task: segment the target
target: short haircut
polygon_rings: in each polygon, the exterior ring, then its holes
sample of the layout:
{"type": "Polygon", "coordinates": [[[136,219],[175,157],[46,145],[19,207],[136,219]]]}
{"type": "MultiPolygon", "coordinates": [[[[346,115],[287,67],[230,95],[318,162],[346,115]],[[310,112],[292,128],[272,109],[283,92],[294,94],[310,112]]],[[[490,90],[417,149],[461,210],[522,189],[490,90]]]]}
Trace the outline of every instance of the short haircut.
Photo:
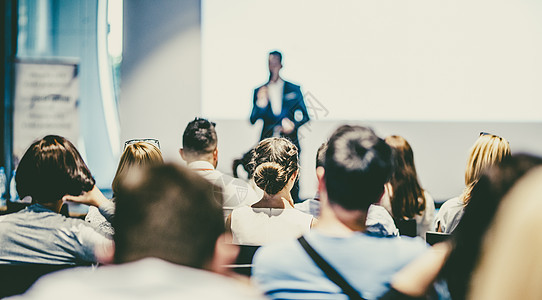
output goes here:
{"type": "Polygon", "coordinates": [[[322,143],[318,149],[317,151],[316,158],[316,168],[320,167],[324,167],[325,159],[325,154],[328,146],[328,142],[327,141],[323,143],[322,143]]]}
{"type": "Polygon", "coordinates": [[[324,162],[325,174],[325,183],[330,203],[334,203],[348,210],[362,210],[367,211],[370,205],[378,201],[382,196],[385,184],[391,175],[393,162],[391,148],[368,127],[343,125],[334,132],[329,140],[324,162]]]}
{"type": "Polygon", "coordinates": [[[138,142],[127,145],[121,156],[115,176],[112,183],[113,196],[117,193],[120,184],[129,173],[133,167],[143,167],[161,164],[163,163],[163,158],[160,150],[153,144],[145,142],[138,142]]]}
{"type": "Polygon", "coordinates": [[[270,56],[274,56],[278,57],[280,63],[282,63],[282,56],[281,52],[277,51],[273,51],[269,53],[270,56]]]}
{"type": "Polygon", "coordinates": [[[195,118],[193,121],[189,122],[183,134],[183,146],[184,150],[196,155],[200,155],[212,153],[216,148],[218,139],[215,128],[216,124],[207,120],[203,118],[195,118]]]}
{"type": "Polygon", "coordinates": [[[96,183],[81,156],[73,144],[63,137],[54,135],[48,135],[32,144],[27,150],[21,159],[17,169],[15,178],[18,195],[22,198],[28,196],[32,197],[32,203],[53,203],[62,199],[63,196],[67,194],[76,196],[85,191],[90,191],[96,183]]]}
{"type": "Polygon", "coordinates": [[[213,259],[216,242],[220,235],[225,232],[221,193],[214,193],[215,187],[205,179],[184,167],[171,164],[165,164],[143,169],[137,169],[128,176],[120,185],[116,200],[116,215],[113,221],[115,246],[115,253],[114,262],[119,263],[131,262],[147,257],[156,257],[177,264],[198,268],[203,268],[213,259]]]}
{"type": "Polygon", "coordinates": [[[291,142],[284,138],[273,137],[262,140],[254,150],[251,163],[254,173],[254,180],[257,186],[270,195],[276,194],[282,190],[292,175],[299,169],[298,160],[298,148],[291,142]]]}

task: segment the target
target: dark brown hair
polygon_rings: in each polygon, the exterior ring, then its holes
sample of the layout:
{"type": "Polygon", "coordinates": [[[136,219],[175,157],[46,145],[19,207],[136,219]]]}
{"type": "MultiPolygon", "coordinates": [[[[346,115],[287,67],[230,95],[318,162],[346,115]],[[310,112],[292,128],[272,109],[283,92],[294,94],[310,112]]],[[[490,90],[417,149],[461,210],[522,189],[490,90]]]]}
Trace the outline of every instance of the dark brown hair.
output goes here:
{"type": "Polygon", "coordinates": [[[298,160],[298,148],[291,142],[284,138],[268,138],[261,141],[254,150],[251,164],[253,167],[255,184],[267,193],[273,195],[282,190],[292,175],[299,169],[298,160]]]}
{"type": "Polygon", "coordinates": [[[95,184],[95,181],[79,153],[73,144],[63,137],[54,135],[48,135],[32,144],[27,150],[23,156],[18,166],[15,179],[18,195],[22,198],[31,195],[33,203],[49,203],[61,200],[64,195],[79,195],[84,191],[90,191],[95,184]]]}
{"type": "Polygon", "coordinates": [[[348,210],[360,210],[367,211],[370,205],[380,199],[384,191],[384,185],[388,181],[392,168],[392,149],[368,127],[343,125],[336,130],[329,139],[324,161],[325,175],[325,181],[329,202],[336,204],[348,210]]]}
{"type": "Polygon", "coordinates": [[[215,193],[216,187],[200,176],[184,167],[168,164],[135,169],[120,183],[116,199],[116,215],[113,221],[115,246],[115,255],[114,259],[116,263],[124,263],[138,260],[147,257],[154,257],[178,264],[198,268],[204,268],[214,256],[215,244],[220,235],[225,232],[221,193],[215,193]]]}
{"type": "Polygon", "coordinates": [[[193,153],[197,155],[202,155],[206,154],[211,153],[215,150],[218,142],[217,135],[215,127],[216,125],[215,123],[203,118],[196,117],[193,121],[189,122],[183,134],[183,149],[188,152],[193,153]]]}
{"type": "Polygon", "coordinates": [[[393,216],[396,220],[409,219],[413,218],[417,215],[421,215],[426,206],[426,201],[424,192],[419,183],[415,166],[413,152],[409,143],[402,136],[392,135],[385,139],[386,143],[391,146],[394,153],[394,171],[391,177],[390,182],[393,192],[390,198],[393,216]]]}

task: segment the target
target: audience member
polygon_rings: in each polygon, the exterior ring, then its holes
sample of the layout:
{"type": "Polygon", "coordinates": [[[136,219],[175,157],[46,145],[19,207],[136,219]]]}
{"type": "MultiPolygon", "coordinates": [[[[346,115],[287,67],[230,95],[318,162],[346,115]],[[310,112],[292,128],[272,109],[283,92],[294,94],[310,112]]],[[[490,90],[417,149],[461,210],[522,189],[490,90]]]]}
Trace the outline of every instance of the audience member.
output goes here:
{"type": "MultiPolygon", "coordinates": [[[[320,197],[318,191],[314,197],[315,198],[305,200],[305,201],[295,204],[294,207],[299,210],[308,214],[311,214],[313,217],[318,218],[320,211],[320,197]]],[[[325,153],[327,149],[327,142],[323,142],[317,151],[316,158],[316,169],[324,166],[325,157],[325,153]]]]}
{"type": "MultiPolygon", "coordinates": [[[[394,221],[390,214],[381,206],[377,204],[371,204],[368,211],[366,222],[366,231],[372,234],[382,236],[399,236],[399,231],[395,225],[394,221]]],[[[313,215],[313,217],[318,218],[320,213],[320,203],[319,194],[317,191],[315,197],[312,199],[308,199],[303,202],[295,204],[295,208],[309,214],[313,215]]],[[[325,156],[325,152],[327,149],[327,141],[318,148],[316,158],[316,170],[319,167],[324,167],[325,156]]]]}
{"type": "Polygon", "coordinates": [[[473,275],[468,299],[490,299],[494,300],[523,299],[542,299],[542,289],[540,285],[542,278],[542,240],[539,230],[542,225],[540,215],[542,211],[542,167],[538,167],[523,178],[511,189],[499,207],[494,220],[483,242],[481,259],[473,275]]]}
{"type": "Polygon", "coordinates": [[[493,221],[496,212],[500,206],[501,200],[514,184],[527,173],[536,167],[542,165],[542,158],[523,154],[504,158],[500,164],[491,166],[480,177],[478,182],[471,191],[471,200],[467,205],[463,216],[452,236],[451,242],[442,243],[433,246],[439,250],[413,263],[398,273],[392,284],[395,288],[412,296],[419,296],[423,294],[431,282],[440,274],[440,278],[446,280],[449,291],[452,299],[466,299],[467,293],[471,284],[472,273],[478,260],[483,257],[481,245],[487,230],[493,221]]]}
{"type": "Polygon", "coordinates": [[[324,167],[319,167],[317,172],[321,205],[321,212],[319,222],[311,232],[298,241],[292,240],[262,247],[254,257],[253,279],[272,299],[345,299],[345,294],[352,299],[357,295],[371,300],[382,295],[387,291],[393,274],[427,249],[423,240],[416,238],[391,238],[377,237],[364,233],[367,213],[370,205],[379,201],[384,192],[384,186],[392,172],[392,153],[390,147],[369,128],[345,125],[338,128],[331,136],[326,153],[324,167]],[[338,272],[340,276],[329,275],[314,262],[314,252],[318,253],[334,269],[338,272]],[[346,284],[341,287],[336,283],[339,276],[344,278],[346,284]],[[312,244],[313,250],[308,249],[312,244]]]}
{"type": "Polygon", "coordinates": [[[476,263],[480,257],[481,245],[484,235],[492,222],[502,199],[518,179],[537,166],[542,165],[542,158],[528,155],[516,155],[504,158],[500,164],[492,166],[482,174],[478,182],[471,191],[471,199],[465,208],[465,212],[453,234],[453,249],[440,275],[447,281],[452,299],[465,299],[471,280],[471,275],[476,263]]]}
{"type": "Polygon", "coordinates": [[[232,263],[237,252],[236,247],[223,243],[225,230],[220,195],[213,192],[211,184],[187,169],[168,164],[141,171],[136,169],[121,183],[116,195],[116,215],[113,223],[115,234],[114,264],[93,270],[85,269],[73,269],[68,271],[55,273],[39,280],[22,298],[27,299],[65,299],[75,297],[82,299],[262,299],[249,286],[213,272],[222,272],[223,265],[232,263]]]}
{"type": "MultiPolygon", "coordinates": [[[[161,164],[163,163],[162,153],[156,144],[149,142],[152,140],[130,140],[125,143],[125,148],[121,156],[115,176],[112,183],[113,201],[118,191],[120,183],[125,179],[134,167],[144,167],[161,164]]],[[[105,219],[100,213],[97,207],[91,205],[85,220],[88,222],[97,226],[103,231],[113,236],[114,231],[110,222],[105,219]]]]}
{"type": "Polygon", "coordinates": [[[222,173],[216,169],[218,162],[218,140],[214,123],[202,118],[195,118],[193,121],[189,122],[183,134],[183,148],[180,149],[180,154],[187,163],[189,168],[195,171],[212,183],[219,187],[223,195],[224,202],[223,204],[224,214],[225,218],[234,208],[255,203],[258,199],[257,195],[247,182],[241,180],[222,173]]]}
{"type": "MultiPolygon", "coordinates": [[[[18,195],[22,198],[31,196],[32,204],[22,211],[0,217],[0,264],[21,264],[25,263],[40,264],[87,264],[98,261],[94,252],[111,246],[112,242],[90,224],[79,219],[66,217],[59,214],[65,195],[93,194],[97,197],[104,197],[95,185],[95,181],[79,153],[73,144],[61,136],[48,135],[32,144],[24,154],[18,166],[15,179],[18,195]]],[[[107,211],[102,211],[105,215],[110,216],[107,211]]]]}
{"type": "Polygon", "coordinates": [[[261,245],[299,236],[309,231],[312,225],[313,217],[294,208],[294,204],[291,191],[297,179],[299,171],[297,146],[285,138],[267,138],[260,142],[254,150],[252,161],[255,184],[264,191],[263,199],[249,206],[245,206],[234,209],[227,220],[227,228],[231,228],[233,243],[247,245],[261,245]]]}
{"type": "Polygon", "coordinates": [[[416,223],[416,235],[425,239],[426,232],[432,230],[435,211],[434,201],[430,194],[422,188],[419,182],[414,161],[414,157],[412,149],[409,143],[402,136],[392,135],[385,138],[386,143],[391,146],[394,153],[394,171],[391,177],[390,182],[386,184],[387,197],[382,198],[390,200],[383,204],[392,215],[396,222],[415,219],[416,223]]]}
{"type": "Polygon", "coordinates": [[[465,182],[466,186],[462,194],[458,197],[453,198],[445,202],[441,207],[435,218],[434,225],[435,230],[439,232],[450,233],[456,228],[463,214],[465,206],[469,203],[471,196],[471,192],[483,171],[492,165],[500,163],[504,158],[510,155],[510,149],[508,141],[501,137],[495,135],[482,132],[472,148],[468,160],[465,173],[465,182]]]}

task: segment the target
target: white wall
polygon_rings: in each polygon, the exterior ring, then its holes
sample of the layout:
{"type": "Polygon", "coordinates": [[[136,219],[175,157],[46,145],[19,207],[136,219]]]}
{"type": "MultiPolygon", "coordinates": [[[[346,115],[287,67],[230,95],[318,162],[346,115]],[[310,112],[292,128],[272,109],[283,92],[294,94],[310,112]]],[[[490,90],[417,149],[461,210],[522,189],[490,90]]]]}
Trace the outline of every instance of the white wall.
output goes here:
{"type": "MultiPolygon", "coordinates": [[[[201,68],[200,1],[181,1],[167,0],[155,1],[125,1],[125,48],[122,72],[120,115],[123,140],[138,137],[156,137],[160,139],[163,152],[168,160],[181,161],[177,151],[181,144],[181,135],[187,123],[201,113],[201,68]]],[[[404,136],[412,145],[420,179],[424,187],[439,201],[460,194],[463,187],[463,176],[468,152],[481,130],[503,136],[509,140],[513,152],[529,152],[542,155],[542,123],[500,122],[430,122],[370,121],[378,135],[400,134],[404,136]]],[[[219,138],[219,170],[231,173],[231,160],[240,156],[257,142],[261,125],[251,126],[248,121],[248,111],[245,118],[233,120],[226,118],[215,119],[219,138]]],[[[301,177],[301,197],[311,197],[315,189],[314,168],[314,157],[317,148],[337,126],[345,122],[362,124],[360,119],[345,121],[328,119],[320,115],[301,129],[302,138],[301,177]]],[[[324,105],[330,110],[335,109],[332,101],[324,105]]],[[[266,68],[264,60],[260,68],[266,68]]],[[[233,82],[235,78],[225,77],[233,82]]]]}
{"type": "MultiPolygon", "coordinates": [[[[436,201],[442,201],[458,195],[464,187],[464,173],[469,151],[481,131],[493,133],[504,137],[509,141],[512,153],[526,152],[542,156],[542,123],[496,122],[388,122],[384,121],[372,122],[364,122],[357,120],[331,120],[323,119],[309,122],[299,130],[303,137],[300,140],[302,150],[301,154],[300,197],[312,197],[316,188],[315,167],[315,157],[317,148],[324,142],[337,127],[345,123],[371,126],[379,136],[384,137],[393,134],[397,134],[406,138],[413,148],[418,175],[422,186],[430,192],[436,201]]],[[[223,119],[217,119],[217,130],[219,137],[219,153],[220,159],[218,168],[224,172],[231,173],[231,161],[239,157],[258,141],[261,125],[251,126],[249,122],[244,120],[240,121],[223,119]]]]}
{"type": "Polygon", "coordinates": [[[124,49],[121,73],[121,91],[119,107],[122,141],[134,138],[159,138],[165,159],[181,162],[178,152],[181,142],[182,133],[187,123],[201,112],[201,65],[200,4],[198,0],[185,1],[167,0],[153,1],[131,0],[124,2],[124,49]]]}

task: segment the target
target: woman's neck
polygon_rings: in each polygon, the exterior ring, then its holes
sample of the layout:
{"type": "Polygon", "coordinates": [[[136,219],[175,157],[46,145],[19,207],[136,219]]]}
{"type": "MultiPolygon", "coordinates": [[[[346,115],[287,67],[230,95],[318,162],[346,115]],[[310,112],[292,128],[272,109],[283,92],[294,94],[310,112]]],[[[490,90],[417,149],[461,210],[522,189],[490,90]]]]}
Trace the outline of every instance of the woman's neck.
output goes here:
{"type": "Polygon", "coordinates": [[[266,192],[265,191],[262,199],[256,203],[251,206],[257,208],[294,208],[293,200],[291,196],[290,191],[286,189],[284,189],[275,194],[271,195],[266,192]]]}

